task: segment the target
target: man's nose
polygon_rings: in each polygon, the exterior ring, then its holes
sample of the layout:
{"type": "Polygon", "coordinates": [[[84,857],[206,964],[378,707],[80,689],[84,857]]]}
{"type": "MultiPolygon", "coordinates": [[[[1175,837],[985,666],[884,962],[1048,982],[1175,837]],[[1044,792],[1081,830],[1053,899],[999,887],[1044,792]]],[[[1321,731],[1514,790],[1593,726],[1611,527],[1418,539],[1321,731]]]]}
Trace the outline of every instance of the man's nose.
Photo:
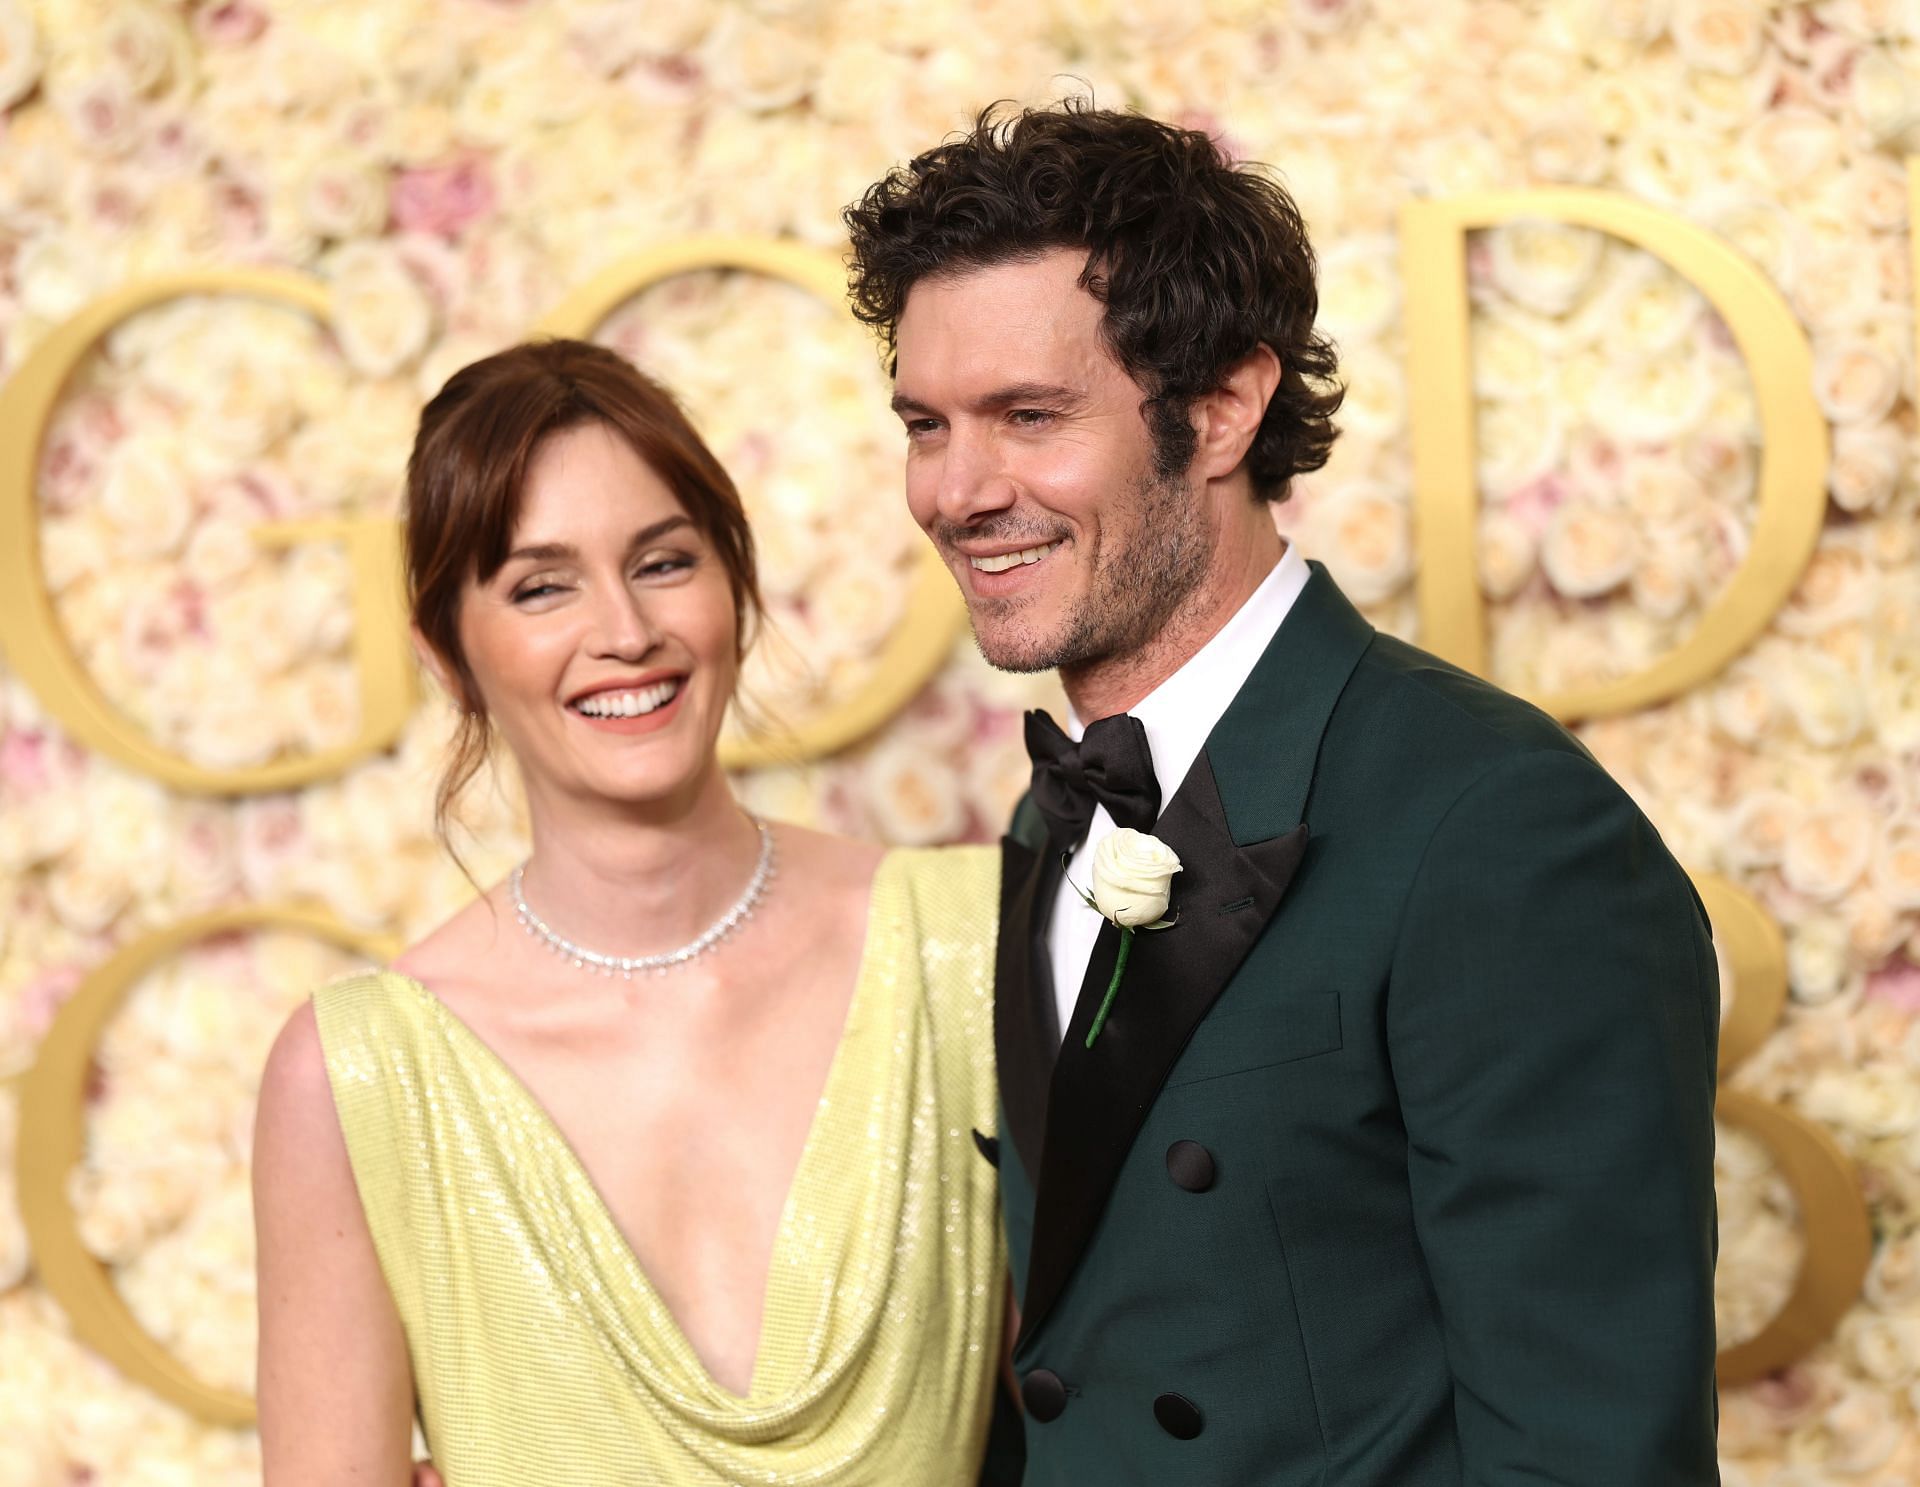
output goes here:
{"type": "Polygon", "coordinates": [[[1009,508],[1016,500],[1016,486],[999,453],[990,439],[956,429],[950,434],[943,455],[936,494],[937,513],[948,523],[965,526],[981,516],[1009,508]]]}

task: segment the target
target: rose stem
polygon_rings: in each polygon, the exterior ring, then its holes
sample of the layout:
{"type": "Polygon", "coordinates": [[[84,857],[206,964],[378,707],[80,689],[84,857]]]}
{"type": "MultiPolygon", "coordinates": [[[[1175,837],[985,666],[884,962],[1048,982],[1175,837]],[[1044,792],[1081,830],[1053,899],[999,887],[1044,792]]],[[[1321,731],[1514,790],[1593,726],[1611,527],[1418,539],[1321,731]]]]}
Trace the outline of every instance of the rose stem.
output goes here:
{"type": "Polygon", "coordinates": [[[1090,1028],[1085,1041],[1086,1049],[1091,1049],[1107,1018],[1121,981],[1135,931],[1130,928],[1122,927],[1122,937],[1114,970],[1101,1005],[1090,1028]]]}

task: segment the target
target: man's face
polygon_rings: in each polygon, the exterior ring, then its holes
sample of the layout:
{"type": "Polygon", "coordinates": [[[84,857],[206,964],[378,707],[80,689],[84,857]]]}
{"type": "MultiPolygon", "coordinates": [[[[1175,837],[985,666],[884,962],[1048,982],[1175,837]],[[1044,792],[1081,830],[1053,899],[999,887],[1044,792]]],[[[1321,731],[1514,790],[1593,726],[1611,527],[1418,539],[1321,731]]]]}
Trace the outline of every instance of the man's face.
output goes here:
{"type": "Polygon", "coordinates": [[[1013,671],[1085,668],[1138,650],[1154,638],[1205,574],[1213,538],[1201,502],[1183,472],[1168,479],[1156,473],[1153,441],[1141,409],[1145,393],[1117,364],[1100,337],[1101,305],[1078,284],[1085,252],[1058,248],[1038,257],[923,279],[911,289],[897,328],[896,409],[908,432],[907,491],[910,510],[951,568],[967,602],[978,644],[989,663],[1013,671]]]}

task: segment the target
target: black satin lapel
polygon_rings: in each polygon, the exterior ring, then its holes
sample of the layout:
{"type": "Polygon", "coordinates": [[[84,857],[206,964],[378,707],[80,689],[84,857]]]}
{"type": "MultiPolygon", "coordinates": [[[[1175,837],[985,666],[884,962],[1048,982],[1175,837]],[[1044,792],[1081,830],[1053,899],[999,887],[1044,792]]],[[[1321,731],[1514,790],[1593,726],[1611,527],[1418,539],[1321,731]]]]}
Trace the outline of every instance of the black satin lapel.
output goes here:
{"type": "Polygon", "coordinates": [[[997,1074],[1010,1137],[1031,1181],[1037,1181],[1044,1139],[1049,1084],[1058,1047],[1057,1018],[1049,973],[1039,954],[1035,926],[1044,913],[1047,857],[1008,836],[1002,843],[1001,911],[997,945],[994,1024],[997,1074]]]}
{"type": "Polygon", "coordinates": [[[1050,1085],[1026,1293],[1023,1299],[1021,1341],[1033,1335],[1060,1294],[1089,1239],[1115,1178],[1152,1103],[1197,1026],[1241,964],[1277,908],[1304,854],[1308,835],[1304,823],[1271,839],[1235,846],[1208,760],[1203,753],[1154,830],[1182,859],[1171,902],[1179,920],[1171,929],[1137,932],[1123,981],[1107,1021],[1091,1051],[1084,1044],[1117,956],[1118,930],[1102,928],[1050,1085]]]}

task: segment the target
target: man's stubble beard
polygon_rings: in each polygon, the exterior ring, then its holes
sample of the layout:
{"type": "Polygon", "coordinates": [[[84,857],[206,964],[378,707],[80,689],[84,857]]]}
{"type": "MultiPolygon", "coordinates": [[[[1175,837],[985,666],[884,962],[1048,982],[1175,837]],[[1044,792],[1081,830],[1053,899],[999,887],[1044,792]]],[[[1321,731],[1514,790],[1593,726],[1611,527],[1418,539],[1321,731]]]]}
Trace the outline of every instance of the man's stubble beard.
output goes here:
{"type": "Polygon", "coordinates": [[[1003,625],[994,627],[973,626],[978,649],[992,667],[1010,672],[1029,673],[1053,669],[1082,670],[1143,651],[1158,637],[1206,577],[1212,556],[1212,536],[1198,494],[1181,478],[1147,474],[1134,488],[1132,534],[1125,548],[1101,551],[1088,595],[1070,607],[1057,634],[1038,636],[1019,623],[1019,613],[1030,606],[1025,600],[1005,601],[1003,625]]]}

